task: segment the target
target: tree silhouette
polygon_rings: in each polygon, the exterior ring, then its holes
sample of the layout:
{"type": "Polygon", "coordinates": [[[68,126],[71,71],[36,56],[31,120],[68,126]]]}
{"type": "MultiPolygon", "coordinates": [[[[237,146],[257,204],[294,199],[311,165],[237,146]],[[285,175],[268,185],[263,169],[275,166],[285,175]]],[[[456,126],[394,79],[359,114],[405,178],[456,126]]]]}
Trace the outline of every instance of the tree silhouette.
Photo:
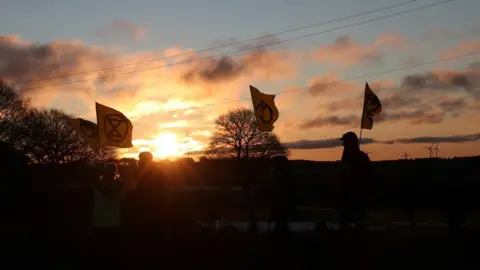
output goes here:
{"type": "Polygon", "coordinates": [[[23,97],[14,89],[5,84],[0,81],[0,140],[12,146],[18,141],[19,137],[16,135],[21,122],[27,114],[29,109],[29,100],[23,97]]]}
{"type": "Polygon", "coordinates": [[[31,109],[27,117],[24,118],[21,129],[21,148],[32,161],[33,163],[50,164],[50,163],[57,164],[65,163],[83,160],[92,161],[99,159],[105,160],[115,156],[115,151],[111,148],[102,147],[100,151],[95,151],[84,141],[80,135],[75,132],[70,122],[72,117],[62,111],[53,109],[51,110],[45,110],[31,109]]]}
{"type": "Polygon", "coordinates": [[[280,141],[279,137],[268,132],[262,132],[257,128],[255,113],[252,109],[240,108],[219,116],[215,121],[215,130],[210,140],[209,148],[205,152],[210,156],[214,155],[224,157],[233,157],[237,159],[245,158],[245,159],[257,157],[268,157],[276,155],[288,155],[290,151],[280,141]]]}
{"type": "Polygon", "coordinates": [[[63,112],[58,110],[38,110],[30,106],[30,100],[26,98],[13,88],[0,81],[0,141],[4,147],[8,147],[22,152],[28,157],[30,162],[43,164],[52,163],[65,163],[82,160],[86,161],[103,160],[115,157],[115,152],[113,148],[101,147],[99,151],[95,151],[84,142],[82,137],[75,132],[70,122],[71,117],[63,112]]]}

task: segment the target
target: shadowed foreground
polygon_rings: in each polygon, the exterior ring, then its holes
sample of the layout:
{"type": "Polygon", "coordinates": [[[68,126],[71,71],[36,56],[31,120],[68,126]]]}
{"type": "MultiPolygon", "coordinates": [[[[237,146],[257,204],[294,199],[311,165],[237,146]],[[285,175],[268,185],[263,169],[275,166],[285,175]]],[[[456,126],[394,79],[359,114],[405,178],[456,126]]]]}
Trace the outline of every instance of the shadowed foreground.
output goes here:
{"type": "Polygon", "coordinates": [[[480,265],[476,259],[478,248],[479,232],[471,229],[463,235],[451,236],[444,228],[428,227],[391,228],[387,231],[377,231],[371,230],[362,235],[351,232],[326,232],[297,233],[286,239],[280,240],[268,234],[255,235],[246,233],[214,233],[204,232],[181,236],[153,243],[146,241],[119,239],[109,239],[103,243],[98,242],[94,244],[91,240],[72,239],[66,235],[36,237],[26,234],[19,235],[11,234],[2,237],[2,257],[12,261],[17,268],[26,265],[45,266],[58,269],[81,269],[93,267],[101,267],[121,269],[129,269],[193,267],[224,269],[266,269],[292,267],[299,269],[314,268],[369,269],[411,269],[420,267],[430,269],[456,269],[460,267],[476,267],[480,265]]]}

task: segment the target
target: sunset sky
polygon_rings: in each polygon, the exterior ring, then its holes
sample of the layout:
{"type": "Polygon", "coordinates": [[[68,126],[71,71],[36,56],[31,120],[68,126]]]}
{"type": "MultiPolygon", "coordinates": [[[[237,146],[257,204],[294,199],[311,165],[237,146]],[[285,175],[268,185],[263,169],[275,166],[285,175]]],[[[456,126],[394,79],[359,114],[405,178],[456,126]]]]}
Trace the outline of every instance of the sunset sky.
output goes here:
{"type": "Polygon", "coordinates": [[[383,104],[383,111],[376,119],[373,130],[364,130],[365,143],[361,149],[368,151],[372,160],[397,159],[405,152],[415,158],[428,157],[427,147],[433,141],[440,142],[440,156],[480,155],[480,20],[478,16],[480,0],[457,0],[432,7],[367,23],[370,20],[444,1],[440,0],[422,0],[353,18],[211,50],[204,49],[328,21],[400,3],[408,0],[255,0],[138,0],[134,1],[106,0],[99,1],[45,0],[0,0],[0,77],[32,98],[34,106],[61,109],[72,115],[95,121],[95,101],[122,111],[134,124],[134,147],[120,152],[125,156],[137,156],[139,151],[151,151],[158,157],[177,157],[188,151],[201,150],[211,134],[215,117],[237,107],[251,107],[248,85],[253,85],[266,94],[283,93],[275,98],[281,115],[273,130],[292,150],[291,159],[338,160],[342,154],[338,138],[347,131],[359,132],[364,85],[367,80],[383,104]],[[263,47],[257,46],[319,32],[323,33],[263,47]],[[469,56],[408,68],[415,65],[475,52],[469,56]]]}

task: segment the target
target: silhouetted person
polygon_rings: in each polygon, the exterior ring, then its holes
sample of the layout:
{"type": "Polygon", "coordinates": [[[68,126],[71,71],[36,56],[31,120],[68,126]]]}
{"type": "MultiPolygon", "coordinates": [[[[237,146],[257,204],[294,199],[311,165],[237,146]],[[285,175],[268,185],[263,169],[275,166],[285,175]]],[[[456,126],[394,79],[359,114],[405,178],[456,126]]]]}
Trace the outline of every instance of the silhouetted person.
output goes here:
{"type": "Polygon", "coordinates": [[[117,166],[113,163],[107,163],[101,170],[100,180],[95,184],[94,193],[94,203],[95,203],[93,215],[93,219],[94,227],[109,229],[120,226],[120,204],[119,206],[121,186],[116,176],[117,172],[117,166]]]}
{"type": "Polygon", "coordinates": [[[364,229],[364,221],[368,195],[371,191],[371,187],[370,182],[372,178],[371,162],[367,154],[361,151],[359,147],[359,141],[357,135],[352,132],[347,132],[342,137],[344,149],[341,161],[341,175],[339,185],[339,201],[340,223],[341,228],[347,228],[349,223],[355,223],[356,228],[364,229]]]}
{"type": "Polygon", "coordinates": [[[153,156],[150,152],[143,152],[139,154],[138,169],[138,173],[134,181],[126,185],[123,189],[124,196],[123,197],[123,209],[122,213],[124,217],[126,233],[140,241],[145,240],[151,240],[157,236],[159,232],[166,229],[165,219],[167,207],[167,190],[165,174],[161,170],[154,165],[153,156]]]}
{"type": "Polygon", "coordinates": [[[118,168],[119,179],[122,185],[122,189],[127,190],[125,189],[133,185],[133,183],[136,179],[137,173],[138,175],[138,170],[139,170],[136,162],[122,165],[121,164],[118,168]]]}
{"type": "Polygon", "coordinates": [[[270,203],[270,213],[272,218],[276,223],[274,230],[274,233],[283,235],[289,232],[288,223],[292,216],[294,205],[294,198],[295,194],[292,169],[286,156],[277,156],[272,159],[273,165],[271,172],[271,179],[269,191],[270,203]]]}
{"type": "Polygon", "coordinates": [[[121,186],[116,176],[117,170],[116,164],[112,163],[108,163],[102,168],[100,168],[101,172],[100,176],[94,188],[94,206],[92,214],[93,236],[93,240],[96,253],[104,258],[108,261],[115,257],[115,251],[118,246],[118,242],[120,223],[120,198],[121,186]]]}

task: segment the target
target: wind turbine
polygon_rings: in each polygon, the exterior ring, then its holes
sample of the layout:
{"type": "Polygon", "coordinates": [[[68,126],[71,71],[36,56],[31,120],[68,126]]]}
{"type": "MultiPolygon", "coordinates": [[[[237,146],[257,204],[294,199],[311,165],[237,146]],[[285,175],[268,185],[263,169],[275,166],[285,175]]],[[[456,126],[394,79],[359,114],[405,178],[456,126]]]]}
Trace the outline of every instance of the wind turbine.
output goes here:
{"type": "Polygon", "coordinates": [[[439,147],[438,149],[439,144],[437,144],[434,146],[436,147],[431,150],[435,150],[435,157],[438,158],[438,152],[440,152],[439,147]]]}
{"type": "Polygon", "coordinates": [[[402,156],[401,154],[401,158],[405,160],[409,159],[410,157],[406,151],[402,156]]]}
{"type": "Polygon", "coordinates": [[[434,143],[429,147],[424,147],[424,148],[429,150],[429,157],[432,158],[432,152],[434,148],[432,147],[436,144],[434,143]]]}

